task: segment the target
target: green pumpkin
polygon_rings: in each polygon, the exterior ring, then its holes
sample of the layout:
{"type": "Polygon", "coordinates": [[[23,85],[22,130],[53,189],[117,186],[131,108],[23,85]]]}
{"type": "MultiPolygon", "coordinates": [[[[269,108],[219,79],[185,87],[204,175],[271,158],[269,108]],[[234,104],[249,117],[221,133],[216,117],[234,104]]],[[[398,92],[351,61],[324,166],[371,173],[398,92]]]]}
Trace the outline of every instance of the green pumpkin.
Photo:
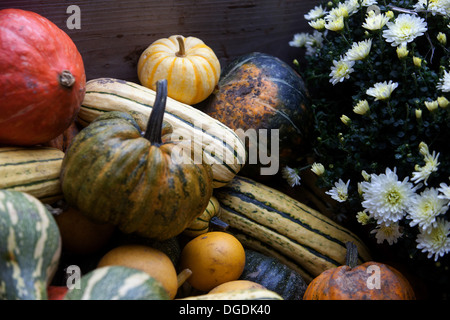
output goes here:
{"type": "Polygon", "coordinates": [[[116,111],[107,113],[99,117],[85,128],[75,137],[67,150],[62,164],[60,179],[64,196],[68,204],[77,208],[93,220],[115,224],[123,233],[133,233],[150,238],[165,240],[180,234],[191,222],[205,210],[212,195],[212,171],[210,165],[193,161],[195,157],[182,151],[181,143],[170,141],[170,133],[162,136],[163,120],[167,96],[167,83],[164,79],[158,83],[157,96],[144,134],[132,114],[116,111]]]}
{"type": "Polygon", "coordinates": [[[137,269],[121,266],[108,266],[95,269],[85,274],[79,279],[79,283],[75,283],[74,287],[65,294],[63,300],[169,300],[168,294],[160,282],[145,272],[137,269]]]}
{"type": "Polygon", "coordinates": [[[0,190],[0,299],[13,300],[47,300],[47,287],[50,283],[57,269],[61,253],[61,239],[58,227],[52,215],[47,209],[43,203],[33,196],[23,192],[8,190],[0,190]]]}
{"type": "Polygon", "coordinates": [[[313,122],[308,91],[302,78],[297,72],[286,63],[278,58],[265,53],[253,52],[236,58],[223,68],[217,88],[205,105],[203,111],[237,132],[246,143],[247,159],[246,164],[240,174],[256,179],[272,175],[284,165],[294,162],[309,150],[309,140],[313,122]],[[260,151],[265,152],[261,155],[268,155],[268,159],[261,158],[260,151]],[[276,150],[277,143],[279,153],[273,154],[276,150]],[[267,144],[263,141],[267,136],[267,144]],[[275,163],[264,163],[271,161],[275,163]]]}

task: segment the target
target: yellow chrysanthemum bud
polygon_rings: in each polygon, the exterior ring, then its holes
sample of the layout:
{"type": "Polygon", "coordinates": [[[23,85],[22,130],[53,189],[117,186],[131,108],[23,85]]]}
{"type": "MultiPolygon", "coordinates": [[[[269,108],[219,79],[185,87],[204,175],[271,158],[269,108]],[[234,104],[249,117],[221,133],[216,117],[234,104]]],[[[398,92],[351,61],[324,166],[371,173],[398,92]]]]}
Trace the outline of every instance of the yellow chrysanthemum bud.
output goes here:
{"type": "Polygon", "coordinates": [[[442,96],[437,98],[438,104],[441,108],[447,108],[447,107],[449,104],[448,98],[447,100],[444,96],[442,96]]]}
{"type": "Polygon", "coordinates": [[[360,224],[365,225],[367,225],[369,222],[370,218],[366,212],[362,211],[361,211],[356,214],[357,220],[360,224]]]}
{"type": "Polygon", "coordinates": [[[369,110],[369,105],[367,100],[361,100],[354,106],[353,111],[357,114],[362,115],[366,114],[369,110]]]}
{"type": "Polygon", "coordinates": [[[424,102],[427,109],[431,112],[435,111],[438,107],[438,101],[436,100],[434,101],[426,101],[424,102]]]}
{"type": "Polygon", "coordinates": [[[396,50],[398,58],[401,59],[402,59],[408,56],[409,52],[407,49],[406,45],[402,45],[398,46],[396,50]]]}
{"type": "Polygon", "coordinates": [[[365,181],[370,181],[371,176],[364,170],[363,169],[361,173],[365,181]]]}
{"type": "Polygon", "coordinates": [[[439,32],[437,36],[437,40],[443,45],[445,46],[447,42],[446,34],[442,32],[439,32]]]}
{"type": "Polygon", "coordinates": [[[350,126],[351,120],[348,116],[344,115],[342,115],[340,119],[344,124],[348,126],[349,124],[350,126]]]}
{"type": "Polygon", "coordinates": [[[390,19],[394,18],[395,15],[394,15],[393,11],[388,11],[384,14],[390,19]]]}
{"type": "Polygon", "coordinates": [[[318,163],[314,162],[311,168],[311,172],[312,170],[317,176],[321,176],[325,171],[325,170],[324,166],[320,163],[318,163]]]}
{"type": "Polygon", "coordinates": [[[416,67],[421,67],[422,59],[418,57],[413,57],[413,62],[416,67]]]}
{"type": "Polygon", "coordinates": [[[422,117],[422,110],[420,109],[415,109],[415,113],[416,119],[421,119],[422,117]]]}

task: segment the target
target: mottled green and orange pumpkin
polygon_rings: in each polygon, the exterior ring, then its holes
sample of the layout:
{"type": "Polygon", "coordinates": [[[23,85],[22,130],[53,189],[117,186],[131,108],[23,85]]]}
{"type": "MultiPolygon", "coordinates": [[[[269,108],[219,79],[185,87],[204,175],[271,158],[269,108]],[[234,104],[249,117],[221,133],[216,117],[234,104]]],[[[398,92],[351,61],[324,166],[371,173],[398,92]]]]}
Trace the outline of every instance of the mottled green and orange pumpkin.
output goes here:
{"type": "Polygon", "coordinates": [[[263,147],[270,156],[272,151],[276,152],[275,143],[279,143],[279,154],[274,154],[274,158],[279,156],[280,166],[298,158],[307,148],[309,132],[311,131],[312,120],[308,92],[301,76],[285,62],[276,57],[263,53],[255,52],[238,57],[223,69],[217,88],[210,98],[204,109],[207,114],[225,124],[246,139],[248,161],[241,174],[256,178],[261,173],[259,169],[263,166],[270,166],[259,157],[256,161],[251,157],[263,147]],[[255,130],[257,141],[252,141],[246,138],[252,137],[253,131],[255,130]],[[262,138],[267,137],[267,146],[262,138]],[[266,128],[267,132],[261,131],[266,128]],[[275,136],[277,132],[279,137],[275,136]]]}
{"type": "Polygon", "coordinates": [[[140,131],[140,127],[131,114],[117,111],[110,112],[101,116],[77,134],[65,154],[61,169],[61,183],[64,196],[69,205],[74,206],[93,220],[111,223],[124,233],[135,233],[145,237],[163,240],[168,239],[179,234],[198,216],[205,210],[212,195],[212,171],[210,165],[196,162],[180,148],[178,143],[170,141],[170,131],[163,130],[163,119],[167,95],[167,82],[162,80],[158,82],[157,96],[144,134],[140,131]]]}

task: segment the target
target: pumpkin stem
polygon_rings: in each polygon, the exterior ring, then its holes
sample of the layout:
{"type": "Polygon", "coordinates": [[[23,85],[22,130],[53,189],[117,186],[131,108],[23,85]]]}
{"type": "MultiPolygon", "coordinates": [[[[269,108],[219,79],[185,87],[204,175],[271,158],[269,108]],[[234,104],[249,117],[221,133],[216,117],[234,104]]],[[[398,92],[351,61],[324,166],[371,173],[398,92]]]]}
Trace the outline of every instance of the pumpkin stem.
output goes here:
{"type": "Polygon", "coordinates": [[[62,86],[67,88],[71,88],[75,82],[75,78],[69,70],[63,70],[59,76],[59,82],[62,86]]]}
{"type": "Polygon", "coordinates": [[[358,251],[357,247],[353,242],[349,241],[347,242],[346,243],[347,252],[346,255],[346,265],[352,268],[356,267],[358,264],[358,251]]]}
{"type": "Polygon", "coordinates": [[[186,55],[185,49],[185,45],[184,40],[182,36],[177,36],[176,38],[178,42],[179,46],[179,51],[175,53],[177,57],[185,57],[186,55]]]}
{"type": "Polygon", "coordinates": [[[225,231],[228,229],[229,225],[216,216],[215,216],[210,219],[210,228],[213,230],[218,230],[225,231]]]}
{"type": "Polygon", "coordinates": [[[186,268],[187,269],[183,269],[177,276],[177,282],[178,288],[180,288],[188,278],[192,275],[192,271],[190,269],[186,268]]]}
{"type": "Polygon", "coordinates": [[[155,100],[150,117],[149,118],[144,136],[148,140],[153,144],[162,144],[162,140],[161,137],[163,120],[166,106],[167,94],[167,79],[158,80],[156,84],[156,95],[155,100]]]}

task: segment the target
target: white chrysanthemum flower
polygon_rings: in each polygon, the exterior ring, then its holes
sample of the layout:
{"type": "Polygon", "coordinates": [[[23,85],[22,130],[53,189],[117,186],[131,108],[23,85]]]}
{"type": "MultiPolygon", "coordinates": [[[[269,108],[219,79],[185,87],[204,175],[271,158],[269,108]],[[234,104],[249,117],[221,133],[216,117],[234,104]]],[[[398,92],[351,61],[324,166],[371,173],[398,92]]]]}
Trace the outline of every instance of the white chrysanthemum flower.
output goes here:
{"type": "Polygon", "coordinates": [[[344,4],[347,9],[347,11],[349,15],[350,16],[357,12],[360,6],[359,1],[360,0],[346,0],[344,4]]]}
{"type": "Polygon", "coordinates": [[[288,183],[293,187],[301,184],[301,178],[298,173],[298,170],[287,166],[285,166],[282,170],[282,174],[283,178],[287,180],[288,183]]]}
{"type": "Polygon", "coordinates": [[[409,223],[411,227],[418,225],[420,229],[426,232],[430,232],[433,227],[435,227],[436,221],[437,216],[444,213],[448,210],[447,201],[438,197],[439,193],[437,189],[433,188],[427,188],[412,199],[410,206],[409,211],[407,218],[413,220],[409,223]]]}
{"type": "Polygon", "coordinates": [[[418,165],[415,166],[415,171],[413,172],[413,176],[411,180],[416,183],[421,182],[419,181],[424,181],[424,184],[427,185],[427,181],[430,176],[432,173],[437,171],[440,163],[438,162],[438,158],[440,154],[438,154],[434,150],[432,154],[428,153],[424,155],[425,165],[421,167],[418,165]]]}
{"type": "Polygon", "coordinates": [[[441,183],[440,185],[440,189],[439,187],[438,190],[441,194],[438,195],[439,198],[444,199],[450,200],[450,186],[449,186],[445,183],[441,183]]]}
{"type": "Polygon", "coordinates": [[[396,243],[399,238],[403,235],[401,231],[398,223],[392,223],[388,225],[384,224],[379,224],[375,229],[371,231],[371,233],[375,233],[375,237],[377,240],[377,244],[381,244],[385,241],[387,241],[389,245],[396,243]]]}
{"type": "Polygon", "coordinates": [[[427,25],[424,19],[414,15],[408,14],[400,14],[395,20],[394,22],[386,22],[387,29],[383,31],[383,37],[393,46],[405,45],[410,42],[411,42],[416,38],[423,35],[427,30],[427,25]]]}
{"type": "Polygon", "coordinates": [[[366,94],[375,98],[375,100],[384,100],[389,99],[393,91],[394,90],[398,87],[398,83],[396,82],[392,82],[391,80],[388,82],[385,81],[381,83],[375,83],[373,87],[367,89],[366,94]]]}
{"type": "Polygon", "coordinates": [[[353,61],[346,60],[341,57],[342,58],[338,61],[334,60],[333,62],[333,66],[331,68],[331,73],[328,75],[331,77],[330,82],[334,85],[347,79],[349,78],[351,73],[354,71],[353,67],[355,62],[353,61]]]}
{"type": "Polygon", "coordinates": [[[353,43],[351,48],[346,52],[345,57],[344,59],[351,60],[351,61],[362,60],[366,58],[370,52],[372,44],[372,39],[369,39],[355,43],[353,43]]]}
{"type": "Polygon", "coordinates": [[[298,33],[294,35],[293,40],[289,42],[289,46],[294,47],[304,47],[306,44],[309,37],[309,34],[302,32],[304,33],[298,33]]]}
{"type": "Polygon", "coordinates": [[[304,16],[305,19],[310,21],[315,20],[319,18],[321,18],[326,15],[326,10],[323,9],[322,5],[318,5],[320,6],[316,6],[312,9],[306,14],[304,16]]]}
{"type": "Polygon", "coordinates": [[[386,14],[382,13],[384,14],[374,13],[376,12],[372,10],[367,13],[365,21],[362,25],[362,27],[368,30],[374,31],[382,29],[386,24],[389,20],[389,18],[386,14]]]}
{"type": "Polygon", "coordinates": [[[437,86],[438,89],[444,92],[450,92],[450,73],[449,71],[445,71],[443,76],[440,80],[440,81],[437,86]]]}
{"type": "Polygon", "coordinates": [[[419,0],[414,6],[415,11],[420,11],[424,10],[428,11],[432,13],[432,15],[440,14],[445,16],[450,14],[450,2],[447,0],[419,0]]]}
{"type": "Polygon", "coordinates": [[[409,182],[407,176],[403,181],[399,181],[396,172],[396,167],[393,171],[387,167],[385,173],[379,175],[371,174],[370,181],[361,182],[361,187],[363,194],[363,198],[362,205],[379,224],[384,223],[389,226],[390,223],[397,222],[405,216],[410,205],[411,200],[415,194],[415,188],[413,184],[409,182]]]}
{"type": "Polygon", "coordinates": [[[375,0],[362,0],[361,2],[361,6],[366,7],[373,5],[376,5],[377,3],[377,1],[375,0]]]}
{"type": "Polygon", "coordinates": [[[418,236],[416,240],[417,244],[417,248],[421,250],[425,253],[428,253],[427,258],[432,258],[434,254],[434,260],[436,261],[450,251],[450,240],[449,236],[450,232],[450,222],[443,219],[438,219],[435,225],[430,232],[421,232],[418,236]]]}
{"type": "Polygon", "coordinates": [[[325,16],[326,20],[335,20],[338,18],[346,18],[349,16],[349,12],[348,7],[345,3],[339,3],[338,6],[331,9],[326,17],[325,16]]]}
{"type": "Polygon", "coordinates": [[[331,198],[339,202],[345,202],[348,198],[348,188],[350,181],[349,179],[347,182],[348,183],[344,183],[342,179],[339,179],[339,181],[335,183],[335,187],[334,187],[330,190],[326,192],[325,193],[331,196],[331,198]]]}
{"type": "Polygon", "coordinates": [[[368,101],[364,99],[365,100],[359,100],[355,106],[353,108],[353,112],[357,114],[362,115],[366,114],[370,109],[369,106],[368,101]]]}

